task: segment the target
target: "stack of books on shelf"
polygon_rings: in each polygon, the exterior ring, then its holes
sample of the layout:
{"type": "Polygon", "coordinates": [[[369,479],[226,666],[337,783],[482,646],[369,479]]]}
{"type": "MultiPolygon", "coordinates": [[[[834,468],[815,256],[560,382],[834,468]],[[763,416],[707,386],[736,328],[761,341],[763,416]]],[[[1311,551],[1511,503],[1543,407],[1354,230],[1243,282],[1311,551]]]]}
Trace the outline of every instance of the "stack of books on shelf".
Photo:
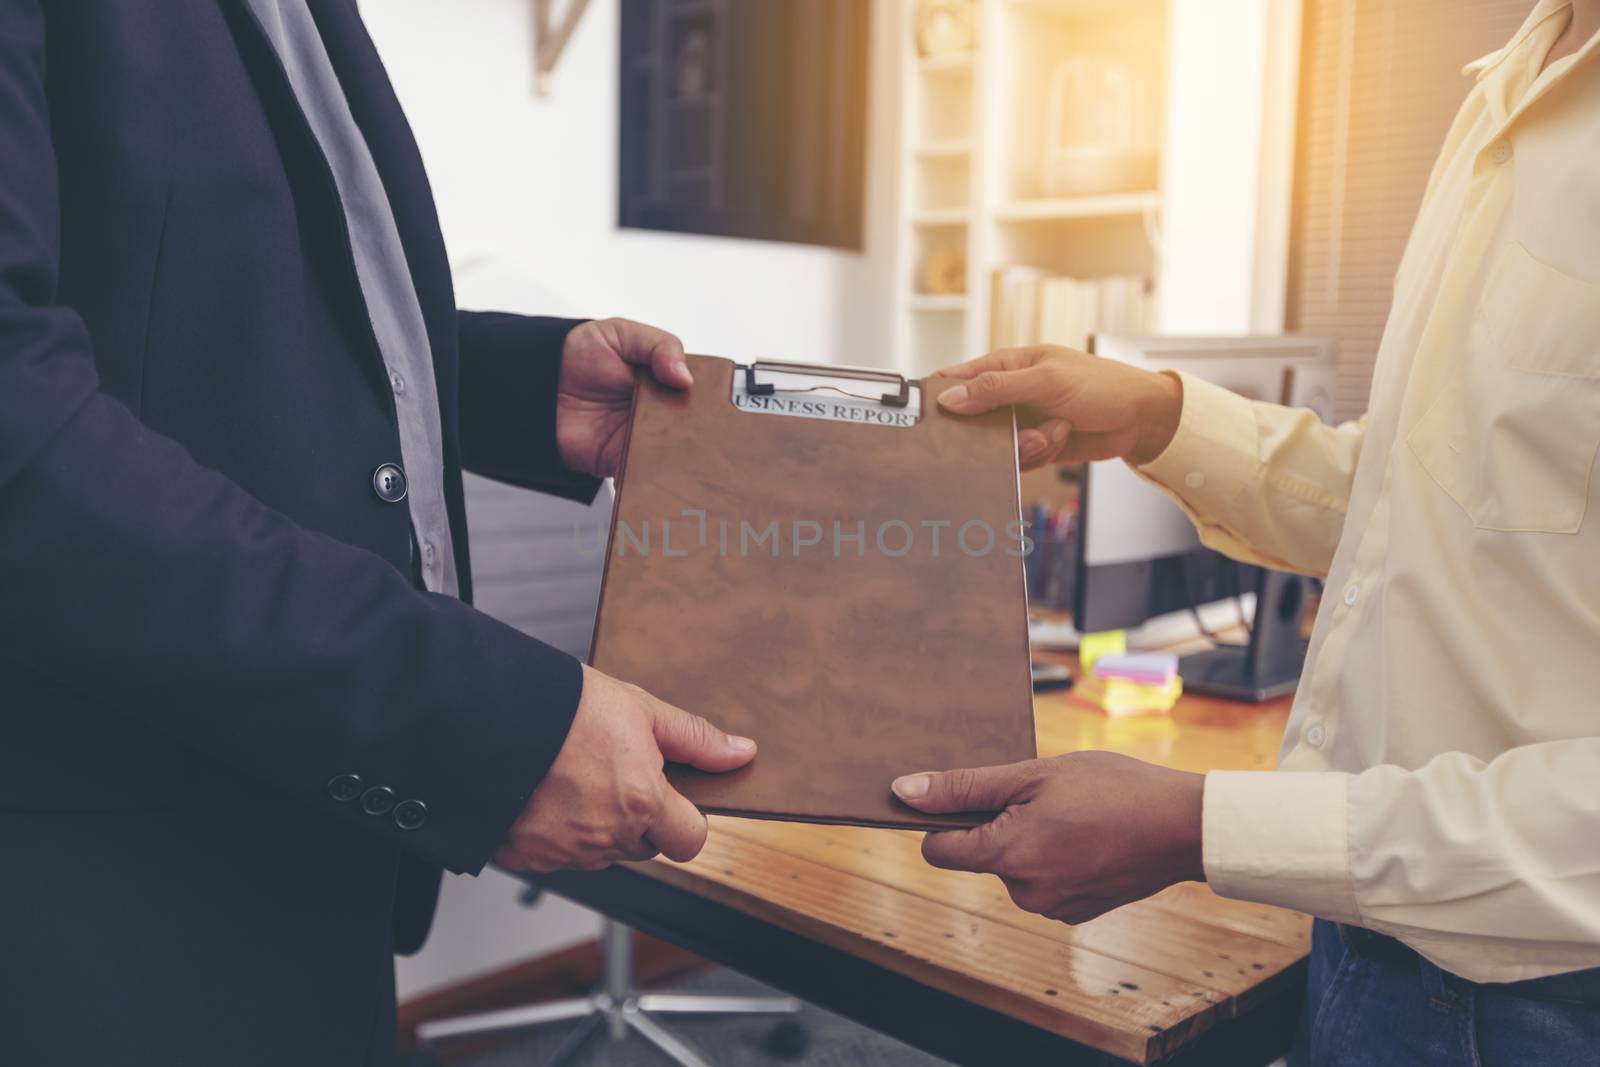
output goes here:
{"type": "Polygon", "coordinates": [[[992,278],[990,340],[992,348],[1053,344],[1086,350],[1089,338],[1095,333],[1146,334],[1152,330],[1155,304],[1153,283],[1145,277],[1132,275],[1082,279],[1055,275],[1030,267],[1009,267],[995,271],[992,278]]]}

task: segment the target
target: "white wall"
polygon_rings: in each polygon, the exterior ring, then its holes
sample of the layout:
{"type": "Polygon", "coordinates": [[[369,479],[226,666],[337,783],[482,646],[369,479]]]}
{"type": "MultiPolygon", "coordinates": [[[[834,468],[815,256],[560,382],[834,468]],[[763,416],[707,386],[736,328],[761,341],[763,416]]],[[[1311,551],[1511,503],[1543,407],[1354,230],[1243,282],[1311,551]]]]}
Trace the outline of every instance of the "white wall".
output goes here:
{"type": "MultiPolygon", "coordinates": [[[[623,315],[678,332],[692,351],[743,358],[757,357],[885,365],[889,362],[892,193],[894,20],[891,0],[874,0],[873,105],[869,126],[867,236],[864,253],[716,238],[617,230],[616,214],[618,4],[613,0],[594,0],[561,60],[549,97],[533,95],[531,0],[368,0],[361,9],[416,133],[432,182],[462,306],[581,316],[623,315]]],[[[596,919],[579,908],[552,898],[531,911],[516,903],[517,883],[491,871],[479,879],[448,878],[432,938],[421,954],[397,964],[402,998],[594,936],[596,919]]]]}
{"type": "MultiPolygon", "coordinates": [[[[549,97],[533,95],[531,0],[369,0],[361,8],[423,149],[456,275],[462,305],[580,315],[620,315],[649,321],[680,334],[691,350],[721,355],[870,363],[886,362],[890,324],[887,307],[888,211],[883,209],[892,137],[870,129],[869,230],[865,254],[753,241],[617,230],[616,209],[618,3],[595,0],[564,52],[549,97]]],[[[879,3],[878,29],[893,21],[886,3],[879,3]]],[[[889,120],[888,108],[879,108],[874,123],[889,120]]],[[[886,79],[880,62],[874,80],[886,79]]]]}

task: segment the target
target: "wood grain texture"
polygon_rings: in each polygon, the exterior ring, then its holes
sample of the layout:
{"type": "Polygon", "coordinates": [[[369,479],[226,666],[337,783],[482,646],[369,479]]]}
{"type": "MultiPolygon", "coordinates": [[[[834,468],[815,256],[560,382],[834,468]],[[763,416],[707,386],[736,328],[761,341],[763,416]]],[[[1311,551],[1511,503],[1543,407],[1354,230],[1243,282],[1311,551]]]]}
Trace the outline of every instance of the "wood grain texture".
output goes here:
{"type": "Polygon", "coordinates": [[[1222,999],[1215,991],[1096,953],[1074,951],[1070,944],[1044,937],[866,879],[849,877],[792,855],[726,834],[714,835],[692,873],[677,865],[658,861],[650,870],[651,875],[681,886],[693,884],[696,891],[930,984],[1084,1043],[1136,1061],[1147,1061],[1211,1020],[1222,999]]]}
{"type": "MultiPolygon", "coordinates": [[[[908,827],[974,825],[980,817],[923,814],[901,803],[888,789],[893,777],[932,766],[1008,762],[1033,756],[1032,704],[1013,422],[1009,411],[963,420],[924,402],[920,420],[907,428],[740,411],[732,402],[733,362],[692,354],[693,389],[677,391],[640,379],[591,654],[593,666],[740,734],[759,738],[762,756],[746,767],[715,776],[675,765],[667,773],[682,793],[705,810],[772,818],[908,827]]],[[[862,383],[881,394],[888,383],[862,383]]],[[[923,396],[940,391],[930,378],[923,396]]]]}
{"type": "Polygon", "coordinates": [[[1207,891],[1177,897],[1171,906],[1155,906],[1156,900],[1138,902],[1075,928],[1017,909],[999,880],[991,876],[938,870],[921,861],[920,834],[839,827],[802,835],[786,834],[777,842],[763,840],[771,835],[734,819],[719,821],[720,833],[766,845],[841,873],[888,886],[961,911],[1110,958],[1150,968],[1209,989],[1224,999],[1248,994],[1258,986],[1289,971],[1309,949],[1305,939],[1285,931],[1283,940],[1250,935],[1260,942],[1247,958],[1235,958],[1241,932],[1226,924],[1205,921],[1214,901],[1224,911],[1243,908],[1292,919],[1290,912],[1222,900],[1207,891]]]}
{"type": "MultiPolygon", "coordinates": [[[[1075,927],[1021,912],[993,877],[936,870],[922,861],[918,832],[764,822],[713,816],[706,852],[687,865],[655,860],[637,867],[655,877],[1026,1022],[1132,1062],[1154,1063],[1219,1022],[1246,1011],[1292,981],[1310,946],[1309,918],[1279,909],[1219,898],[1202,884],[1185,884],[1075,927]]],[[[1257,706],[1186,696],[1169,717],[1112,720],[1072,692],[1038,695],[1035,716],[1041,756],[1102,747],[1182,769],[1268,769],[1274,764],[1288,710],[1288,699],[1257,706]]]]}

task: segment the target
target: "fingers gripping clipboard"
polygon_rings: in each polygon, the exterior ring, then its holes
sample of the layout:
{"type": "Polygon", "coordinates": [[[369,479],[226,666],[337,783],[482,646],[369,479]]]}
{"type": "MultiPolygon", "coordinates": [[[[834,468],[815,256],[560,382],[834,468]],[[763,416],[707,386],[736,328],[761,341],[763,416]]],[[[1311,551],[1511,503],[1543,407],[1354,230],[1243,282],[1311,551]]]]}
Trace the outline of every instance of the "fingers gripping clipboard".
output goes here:
{"type": "Polygon", "coordinates": [[[759,755],[748,767],[722,776],[670,765],[669,779],[705,811],[762,818],[915,828],[974,825],[985,815],[928,816],[903,805],[889,790],[893,777],[910,772],[1013,762],[1035,756],[1014,420],[1008,410],[974,418],[948,415],[930,400],[948,382],[835,366],[753,363],[690,355],[694,387],[680,393],[641,376],[615,509],[591,657],[592,666],[758,742],[759,755]]]}

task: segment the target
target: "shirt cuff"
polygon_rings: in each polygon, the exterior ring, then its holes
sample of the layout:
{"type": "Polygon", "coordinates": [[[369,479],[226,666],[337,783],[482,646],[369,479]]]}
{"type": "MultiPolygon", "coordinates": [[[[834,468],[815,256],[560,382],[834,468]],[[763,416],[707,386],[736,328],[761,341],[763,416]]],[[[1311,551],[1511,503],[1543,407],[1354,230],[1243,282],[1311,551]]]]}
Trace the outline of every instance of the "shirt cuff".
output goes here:
{"type": "Polygon", "coordinates": [[[1203,863],[1208,882],[1219,895],[1292,909],[1339,922],[1361,924],[1350,868],[1347,798],[1350,775],[1336,772],[1281,772],[1217,771],[1206,774],[1203,806],[1203,863]]]}
{"type": "Polygon", "coordinates": [[[1173,372],[1184,388],[1180,421],[1172,440],[1161,454],[1135,471],[1175,494],[1192,513],[1206,517],[1224,515],[1261,468],[1256,412],[1250,400],[1221,387],[1181,372],[1173,372]]]}

